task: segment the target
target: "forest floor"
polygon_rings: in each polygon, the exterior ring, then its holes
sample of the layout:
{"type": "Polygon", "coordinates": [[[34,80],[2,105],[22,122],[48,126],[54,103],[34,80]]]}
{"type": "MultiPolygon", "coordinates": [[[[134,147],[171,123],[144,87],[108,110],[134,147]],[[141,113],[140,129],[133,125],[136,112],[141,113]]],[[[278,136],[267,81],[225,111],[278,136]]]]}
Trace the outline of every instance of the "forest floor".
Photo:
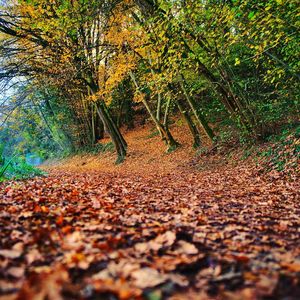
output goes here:
{"type": "Polygon", "coordinates": [[[128,157],[122,165],[114,166],[114,153],[103,153],[99,157],[90,155],[74,157],[45,166],[50,175],[23,181],[12,181],[0,184],[0,299],[38,300],[83,299],[147,299],[151,300],[168,299],[276,299],[295,300],[300,298],[300,181],[296,173],[292,178],[278,172],[261,173],[253,160],[226,159],[219,154],[196,159],[189,136],[183,128],[174,133],[183,146],[168,155],[158,137],[149,138],[149,127],[136,131],[125,134],[130,147],[128,157]]]}

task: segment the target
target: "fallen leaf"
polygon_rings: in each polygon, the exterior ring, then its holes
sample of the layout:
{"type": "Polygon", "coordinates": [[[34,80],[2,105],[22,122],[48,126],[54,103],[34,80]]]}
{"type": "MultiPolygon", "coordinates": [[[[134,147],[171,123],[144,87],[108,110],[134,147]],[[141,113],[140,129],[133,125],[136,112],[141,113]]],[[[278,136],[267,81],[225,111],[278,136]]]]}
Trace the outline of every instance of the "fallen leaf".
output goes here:
{"type": "Polygon", "coordinates": [[[178,241],[176,250],[174,251],[176,254],[180,254],[193,255],[198,254],[199,251],[198,250],[194,245],[185,241],[179,240],[181,241],[178,241]]]}
{"type": "Polygon", "coordinates": [[[24,267],[12,267],[10,268],[6,271],[9,275],[14,277],[16,278],[20,278],[24,276],[25,271],[24,267]]]}
{"type": "Polygon", "coordinates": [[[18,250],[10,249],[2,249],[4,250],[0,250],[0,256],[2,256],[6,258],[13,259],[19,258],[22,254],[22,251],[18,250]]]}
{"type": "Polygon", "coordinates": [[[143,268],[132,272],[131,276],[133,280],[134,285],[142,289],[153,287],[154,287],[168,280],[168,277],[165,275],[160,273],[156,270],[151,268],[143,268]]]}

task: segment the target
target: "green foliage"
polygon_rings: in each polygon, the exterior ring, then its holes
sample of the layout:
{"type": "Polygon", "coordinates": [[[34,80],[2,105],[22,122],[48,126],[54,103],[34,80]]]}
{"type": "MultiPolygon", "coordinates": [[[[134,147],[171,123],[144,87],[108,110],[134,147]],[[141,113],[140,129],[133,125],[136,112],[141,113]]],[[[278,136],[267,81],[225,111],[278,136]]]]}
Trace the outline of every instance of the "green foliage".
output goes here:
{"type": "Polygon", "coordinates": [[[2,135],[8,144],[23,151],[33,151],[45,158],[75,152],[104,152],[106,148],[97,142],[103,138],[104,128],[114,141],[116,151],[125,152],[126,145],[119,147],[122,143],[119,127],[133,128],[137,102],[145,104],[156,125],[170,119],[178,113],[177,105],[179,99],[191,120],[196,120],[194,126],[201,131],[204,126],[197,118],[198,113],[205,123],[214,130],[215,142],[234,145],[238,142],[244,145],[266,139],[277,128],[292,122],[300,113],[299,16],[298,0],[234,1],[197,1],[193,0],[179,1],[164,0],[156,1],[133,1],[129,6],[127,1],[116,1],[106,2],[78,0],[74,1],[19,0],[0,24],[0,31],[6,34],[0,45],[2,70],[21,76],[26,71],[33,78],[21,92],[26,92],[25,104],[12,115],[2,135]],[[16,70],[15,65],[20,66],[20,74],[16,70]],[[102,114],[96,110],[104,106],[102,114]],[[12,30],[6,28],[17,29],[18,35],[12,30]],[[14,47],[19,51],[10,51],[14,47]]]}
{"type": "Polygon", "coordinates": [[[37,176],[43,176],[47,174],[41,170],[30,165],[26,163],[25,159],[21,156],[14,156],[7,158],[3,158],[4,163],[0,167],[0,181],[2,181],[12,179],[17,180],[22,179],[26,179],[37,176]]]}
{"type": "Polygon", "coordinates": [[[3,167],[5,162],[4,153],[4,144],[1,144],[0,142],[0,168],[1,168],[3,167]]]}
{"type": "Polygon", "coordinates": [[[95,145],[90,146],[82,147],[76,151],[69,153],[69,155],[80,154],[98,154],[102,153],[113,152],[114,150],[114,144],[111,142],[107,142],[109,143],[98,143],[95,145]]]}
{"type": "Polygon", "coordinates": [[[98,151],[104,153],[106,152],[110,152],[114,151],[114,146],[112,142],[108,142],[110,143],[103,144],[99,144],[100,151],[98,151]]]}
{"type": "Polygon", "coordinates": [[[146,139],[150,139],[154,137],[159,136],[159,132],[156,128],[152,128],[150,134],[146,136],[146,139]]]}

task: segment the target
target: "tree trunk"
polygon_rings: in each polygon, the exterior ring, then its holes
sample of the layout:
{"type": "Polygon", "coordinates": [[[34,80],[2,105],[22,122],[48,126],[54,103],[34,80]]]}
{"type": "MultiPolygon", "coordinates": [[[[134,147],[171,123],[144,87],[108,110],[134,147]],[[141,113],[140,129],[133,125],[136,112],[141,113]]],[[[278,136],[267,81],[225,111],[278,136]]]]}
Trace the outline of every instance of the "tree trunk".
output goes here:
{"type": "Polygon", "coordinates": [[[124,140],[120,138],[121,134],[116,128],[112,122],[107,112],[105,105],[103,101],[101,101],[96,107],[99,116],[104,125],[105,128],[109,134],[111,138],[117,152],[118,157],[116,163],[121,163],[125,159],[126,153],[127,148],[124,143],[124,140]]]}
{"type": "Polygon", "coordinates": [[[199,124],[203,129],[208,138],[212,141],[213,141],[214,136],[215,136],[212,130],[209,126],[205,118],[197,109],[194,101],[190,96],[185,87],[185,83],[183,75],[180,75],[180,86],[190,107],[191,107],[192,111],[196,118],[199,124]]]}
{"type": "Polygon", "coordinates": [[[188,112],[184,107],[181,99],[178,99],[177,101],[177,105],[187,124],[192,134],[194,141],[193,148],[197,148],[201,146],[200,134],[198,130],[196,125],[194,123],[188,112]]]}
{"type": "Polygon", "coordinates": [[[99,115],[96,108],[96,104],[94,104],[93,103],[96,114],[95,117],[95,138],[96,142],[100,140],[104,137],[104,127],[99,115]]]}
{"type": "MultiPolygon", "coordinates": [[[[167,144],[169,149],[167,150],[172,150],[176,148],[179,145],[175,140],[169,130],[166,130],[165,126],[162,124],[160,122],[152,111],[146,98],[146,97],[143,96],[142,98],[143,100],[142,101],[150,116],[154,123],[162,138],[166,143],[167,144]]],[[[133,73],[133,72],[130,71],[130,76],[138,92],[141,93],[140,89],[133,73]]]]}
{"type": "MultiPolygon", "coordinates": [[[[213,85],[215,89],[221,96],[221,100],[223,104],[230,114],[240,121],[246,130],[250,132],[255,128],[255,125],[249,117],[247,110],[244,106],[242,106],[239,98],[232,91],[228,86],[227,82],[224,82],[215,76],[206,66],[200,59],[195,52],[191,48],[182,34],[182,32],[187,32],[194,41],[203,49],[208,53],[212,50],[201,40],[194,36],[190,31],[185,29],[179,21],[180,32],[174,33],[167,31],[167,37],[172,41],[174,34],[179,38],[188,52],[195,54],[195,59],[198,65],[198,69],[205,78],[213,85]]],[[[157,2],[153,0],[135,0],[136,5],[138,6],[145,19],[148,19],[156,14],[160,16],[162,19],[170,17],[163,8],[161,8],[157,2]]],[[[142,21],[139,22],[143,25],[142,21]]]]}
{"type": "Polygon", "coordinates": [[[157,106],[156,116],[157,120],[160,120],[161,116],[161,107],[162,103],[161,98],[161,93],[158,93],[157,106]]]}
{"type": "MultiPolygon", "coordinates": [[[[117,158],[116,162],[117,164],[123,162],[126,156],[127,146],[127,144],[121,133],[119,129],[115,124],[112,118],[111,117],[109,112],[104,101],[100,100],[98,104],[99,105],[95,104],[97,112],[104,126],[111,138],[117,152],[118,157],[117,158]]],[[[88,84],[90,89],[93,94],[97,94],[98,89],[97,85],[90,76],[86,81],[88,84]]]]}

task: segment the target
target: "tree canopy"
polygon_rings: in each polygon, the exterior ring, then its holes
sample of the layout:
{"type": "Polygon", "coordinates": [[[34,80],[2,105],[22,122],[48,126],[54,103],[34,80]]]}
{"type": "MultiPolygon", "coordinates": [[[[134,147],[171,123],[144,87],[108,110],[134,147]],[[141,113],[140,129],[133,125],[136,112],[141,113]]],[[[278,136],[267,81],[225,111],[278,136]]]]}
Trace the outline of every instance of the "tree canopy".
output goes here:
{"type": "MultiPolygon", "coordinates": [[[[242,142],[263,139],[276,130],[278,124],[295,122],[299,113],[299,8],[296,0],[246,1],[242,0],[218,1],[123,0],[103,1],[67,0],[59,1],[19,0],[2,2],[0,20],[0,82],[2,87],[9,91],[9,100],[3,99],[2,108],[10,118],[24,118],[39,125],[44,134],[48,135],[49,141],[39,146],[46,152],[57,148],[75,150],[96,145],[106,132],[110,136],[117,152],[119,163],[126,157],[127,144],[120,129],[125,126],[132,127],[137,114],[148,115],[169,150],[175,149],[180,143],[172,135],[170,124],[180,114],[187,123],[196,148],[201,146],[204,140],[212,143],[233,137],[242,142]],[[18,101],[11,98],[13,92],[18,93],[18,101]],[[39,120],[31,120],[31,115],[38,116],[39,120]],[[15,114],[8,113],[16,108],[15,114]],[[145,109],[137,109],[143,105],[145,109]]],[[[37,129],[30,137],[36,145],[40,138],[37,129]]]]}

